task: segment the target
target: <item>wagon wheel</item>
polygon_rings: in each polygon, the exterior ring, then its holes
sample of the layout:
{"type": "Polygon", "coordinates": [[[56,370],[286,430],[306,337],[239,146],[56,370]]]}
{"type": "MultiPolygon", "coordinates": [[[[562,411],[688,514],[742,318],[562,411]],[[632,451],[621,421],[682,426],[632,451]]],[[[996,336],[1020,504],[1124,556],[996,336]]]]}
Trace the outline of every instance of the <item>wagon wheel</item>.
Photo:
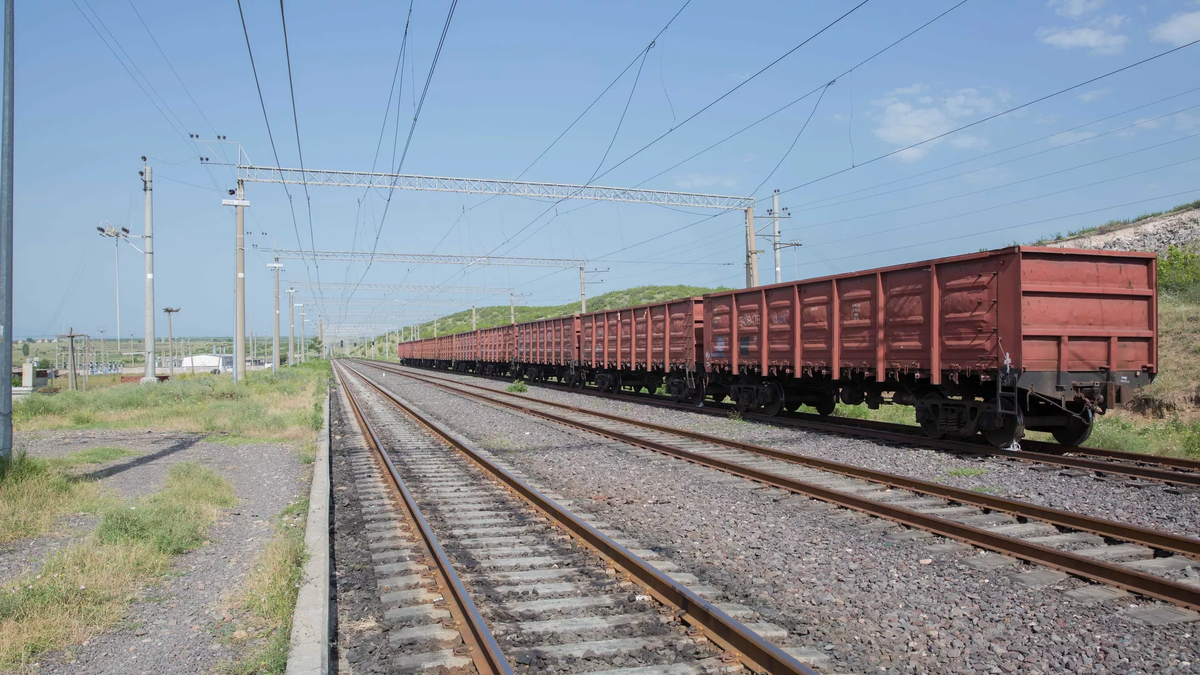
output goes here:
{"type": "Polygon", "coordinates": [[[1089,437],[1093,427],[1093,411],[1089,408],[1085,408],[1080,415],[1070,417],[1066,426],[1054,428],[1051,432],[1056,441],[1061,445],[1069,447],[1075,447],[1085,442],[1089,437]]]}
{"type": "Polygon", "coordinates": [[[698,407],[704,406],[705,400],[705,389],[701,386],[693,391],[689,399],[692,404],[698,407]]]}
{"type": "Polygon", "coordinates": [[[1023,437],[1025,428],[1023,417],[1019,411],[1012,414],[1003,414],[1003,424],[1000,428],[987,430],[982,432],[988,443],[997,448],[1005,448],[1011,446],[1013,442],[1023,437]]]}
{"type": "Polygon", "coordinates": [[[821,417],[826,417],[832,415],[836,408],[837,400],[832,394],[827,395],[822,395],[819,402],[813,406],[821,417]]]}
{"type": "Polygon", "coordinates": [[[943,438],[945,434],[938,426],[936,420],[927,418],[921,421],[920,424],[922,431],[927,437],[933,440],[937,440],[943,438]]]}
{"type": "Polygon", "coordinates": [[[785,397],[782,388],[776,383],[771,383],[770,387],[773,391],[772,392],[774,400],[764,406],[763,412],[768,416],[773,417],[779,415],[785,407],[785,397]]]}

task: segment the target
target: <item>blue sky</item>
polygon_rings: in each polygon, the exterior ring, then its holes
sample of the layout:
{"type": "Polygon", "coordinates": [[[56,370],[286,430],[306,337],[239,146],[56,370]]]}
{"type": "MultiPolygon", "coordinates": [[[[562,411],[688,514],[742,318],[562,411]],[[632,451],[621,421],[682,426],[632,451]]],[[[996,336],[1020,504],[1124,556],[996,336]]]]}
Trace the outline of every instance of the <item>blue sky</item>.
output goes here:
{"type": "MultiPolygon", "coordinates": [[[[955,5],[958,0],[872,0],[720,102],[613,170],[609,169],[758,71],[861,1],[729,3],[693,0],[655,43],[571,131],[523,176],[528,180],[586,182],[606,155],[599,184],[768,197],[777,187],[793,217],[784,223],[784,238],[805,243],[784,253],[785,279],[812,277],[1023,242],[1200,198],[1200,81],[1195,70],[1200,44],[886,159],[864,162],[1200,38],[1200,3],[1190,0],[970,0],[869,63],[823,87],[865,58],[955,5]],[[818,92],[684,164],[675,165],[813,90],[818,92]]],[[[219,202],[236,179],[230,167],[200,165],[198,155],[220,158],[211,148],[189,142],[187,134],[236,140],[255,164],[274,165],[236,3],[51,0],[17,6],[15,331],[20,337],[115,328],[113,244],[94,231],[101,221],[142,231],[141,155],[155,168],[156,304],[183,308],[175,320],[176,335],[230,335],[233,317],[233,213],[219,202]]],[[[599,272],[588,295],[643,284],[742,285],[743,215],[571,200],[554,206],[546,201],[396,191],[381,226],[386,194],[325,187],[293,188],[294,224],[283,187],[249,183],[247,290],[252,330],[268,333],[272,297],[269,248],[371,249],[377,230],[380,251],[588,258],[599,272]]],[[[643,49],[684,3],[674,2],[459,2],[402,170],[407,173],[515,179],[643,49]]],[[[450,6],[442,2],[414,2],[396,125],[396,100],[388,101],[408,4],[288,2],[285,6],[300,135],[306,167],[362,170],[392,166],[393,136],[402,147],[450,6]]],[[[299,283],[352,281],[513,287],[529,305],[577,300],[578,272],[506,267],[322,263],[288,261],[285,276],[299,283]]],[[[278,3],[244,0],[246,21],[280,163],[299,165],[278,3]]],[[[402,317],[383,310],[404,294],[358,291],[355,304],[339,304],[343,289],[307,293],[326,316],[348,323],[406,324],[471,306],[507,303],[506,295],[444,295],[402,317]]],[[[127,246],[120,251],[122,334],[142,335],[141,257],[127,246]]],[[[764,257],[760,279],[769,283],[773,265],[764,257]]]]}

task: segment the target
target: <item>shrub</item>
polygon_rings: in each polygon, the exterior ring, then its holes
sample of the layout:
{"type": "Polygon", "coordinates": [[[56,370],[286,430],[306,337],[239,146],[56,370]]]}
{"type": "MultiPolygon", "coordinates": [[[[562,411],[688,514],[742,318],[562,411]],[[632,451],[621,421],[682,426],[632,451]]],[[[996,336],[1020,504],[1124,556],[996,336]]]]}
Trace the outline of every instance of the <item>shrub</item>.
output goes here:
{"type": "Polygon", "coordinates": [[[1160,290],[1173,293],[1179,293],[1191,290],[1200,285],[1200,254],[1193,250],[1172,244],[1166,253],[1160,256],[1158,264],[1158,284],[1160,290]]]}
{"type": "Polygon", "coordinates": [[[524,393],[528,391],[528,387],[524,381],[520,380],[515,380],[512,384],[507,387],[506,391],[513,393],[524,393]]]}

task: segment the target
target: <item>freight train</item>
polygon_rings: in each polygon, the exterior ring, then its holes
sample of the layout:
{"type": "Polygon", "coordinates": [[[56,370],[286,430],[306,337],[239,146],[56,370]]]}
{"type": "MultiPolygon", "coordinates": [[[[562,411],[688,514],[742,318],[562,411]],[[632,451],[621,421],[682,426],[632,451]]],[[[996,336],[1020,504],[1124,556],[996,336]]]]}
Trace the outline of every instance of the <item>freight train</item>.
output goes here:
{"type": "Polygon", "coordinates": [[[1030,247],[1011,248],[638,306],[528,322],[399,344],[400,361],[417,366],[595,387],[603,391],[664,392],[677,401],[730,400],[738,411],[775,415],[807,404],[824,416],[832,414],[837,403],[914,406],[921,430],[931,438],[981,435],[995,447],[1008,447],[1028,430],[1048,431],[1063,446],[1077,446],[1089,438],[1095,416],[1129,399],[1134,389],[1150,384],[1157,372],[1157,271],[1155,254],[1030,247]]]}

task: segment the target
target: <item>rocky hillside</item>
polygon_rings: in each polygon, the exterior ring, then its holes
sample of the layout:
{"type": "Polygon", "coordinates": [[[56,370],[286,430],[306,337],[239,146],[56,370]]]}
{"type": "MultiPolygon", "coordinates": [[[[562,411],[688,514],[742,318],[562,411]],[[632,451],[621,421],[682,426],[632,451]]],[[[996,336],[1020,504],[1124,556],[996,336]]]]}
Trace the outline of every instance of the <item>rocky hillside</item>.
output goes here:
{"type": "Polygon", "coordinates": [[[1160,254],[1166,252],[1169,246],[1200,245],[1200,206],[1174,211],[1137,220],[1130,223],[1116,223],[1104,226],[1069,237],[1052,241],[1040,242],[1045,246],[1055,247],[1131,251],[1154,251],[1160,254]]]}

